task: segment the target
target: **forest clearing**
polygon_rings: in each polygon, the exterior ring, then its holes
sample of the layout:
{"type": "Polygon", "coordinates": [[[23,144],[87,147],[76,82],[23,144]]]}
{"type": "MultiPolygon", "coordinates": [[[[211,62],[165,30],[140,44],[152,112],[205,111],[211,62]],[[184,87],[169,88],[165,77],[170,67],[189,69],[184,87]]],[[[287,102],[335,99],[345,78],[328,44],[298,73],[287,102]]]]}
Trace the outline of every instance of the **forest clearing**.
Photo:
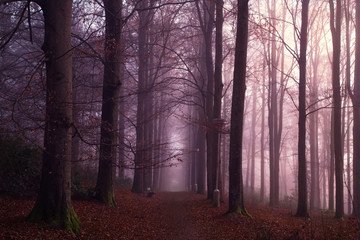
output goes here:
{"type": "Polygon", "coordinates": [[[320,212],[310,213],[311,218],[297,218],[293,216],[295,209],[287,208],[273,208],[247,203],[247,209],[253,218],[226,215],[227,209],[227,204],[222,204],[219,208],[215,208],[210,201],[206,199],[204,195],[188,192],[170,192],[156,193],[151,197],[141,194],[135,194],[127,190],[117,190],[115,194],[118,207],[106,207],[98,201],[73,200],[73,205],[82,224],[81,232],[74,237],[68,231],[49,227],[43,223],[30,223],[25,221],[25,217],[30,211],[34,203],[33,200],[0,199],[0,239],[117,239],[168,239],[174,240],[179,239],[183,240],[198,239],[292,239],[359,239],[360,233],[357,221],[353,218],[335,219],[332,212],[320,212]]]}

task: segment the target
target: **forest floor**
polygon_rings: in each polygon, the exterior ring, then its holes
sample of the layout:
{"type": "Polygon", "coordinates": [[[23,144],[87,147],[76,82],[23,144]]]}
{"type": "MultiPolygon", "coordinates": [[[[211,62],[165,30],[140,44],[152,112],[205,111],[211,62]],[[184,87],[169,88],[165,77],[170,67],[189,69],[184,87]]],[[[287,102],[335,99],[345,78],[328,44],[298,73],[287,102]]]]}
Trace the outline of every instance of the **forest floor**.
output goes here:
{"type": "Polygon", "coordinates": [[[253,218],[226,215],[227,204],[222,204],[220,208],[215,208],[204,196],[193,193],[179,192],[157,193],[150,198],[142,194],[133,194],[128,190],[116,190],[116,197],[118,207],[109,208],[96,201],[74,200],[73,205],[82,223],[81,233],[74,237],[68,231],[50,228],[44,223],[30,223],[25,221],[25,216],[30,212],[35,200],[29,200],[5,198],[0,199],[0,239],[116,239],[167,239],[171,240],[214,239],[360,239],[360,233],[357,221],[353,218],[335,219],[333,213],[321,212],[314,212],[310,218],[297,218],[293,216],[294,210],[278,208],[272,208],[247,204],[247,209],[253,218]]]}

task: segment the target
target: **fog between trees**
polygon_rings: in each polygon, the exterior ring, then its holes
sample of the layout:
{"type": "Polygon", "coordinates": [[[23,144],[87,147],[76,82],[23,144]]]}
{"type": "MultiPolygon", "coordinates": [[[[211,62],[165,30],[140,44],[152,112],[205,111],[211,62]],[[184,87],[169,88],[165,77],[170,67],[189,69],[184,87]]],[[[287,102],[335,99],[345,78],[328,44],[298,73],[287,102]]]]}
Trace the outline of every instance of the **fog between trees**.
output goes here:
{"type": "Polygon", "coordinates": [[[0,127],[2,136],[15,135],[43,150],[43,169],[39,197],[30,218],[47,220],[54,219],[74,232],[78,231],[77,217],[71,207],[70,192],[70,180],[86,188],[93,188],[95,196],[106,205],[115,207],[114,188],[131,180],[133,193],[143,193],[149,191],[194,191],[215,201],[229,199],[229,212],[237,211],[247,216],[246,201],[292,208],[300,216],[306,216],[311,211],[322,209],[334,210],[339,219],[345,214],[357,214],[360,204],[358,151],[360,86],[358,61],[360,36],[360,4],[352,0],[340,1],[220,1],[117,1],[113,0],[93,1],[23,1],[0,0],[0,85],[0,127]],[[48,188],[55,186],[58,191],[53,196],[48,188]],[[55,211],[60,206],[65,206],[63,214],[55,211]],[[70,222],[62,217],[70,214],[70,222]],[[220,190],[220,196],[214,193],[215,188],[220,190]]]}

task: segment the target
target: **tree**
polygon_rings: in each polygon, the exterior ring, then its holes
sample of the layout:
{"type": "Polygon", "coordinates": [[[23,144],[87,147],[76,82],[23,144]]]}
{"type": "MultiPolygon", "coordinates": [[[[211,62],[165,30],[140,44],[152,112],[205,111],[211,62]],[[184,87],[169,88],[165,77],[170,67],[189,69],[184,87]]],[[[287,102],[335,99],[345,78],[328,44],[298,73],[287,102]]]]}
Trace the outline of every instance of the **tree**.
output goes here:
{"type": "MultiPolygon", "coordinates": [[[[197,147],[195,148],[199,149],[198,158],[198,162],[197,181],[198,187],[197,194],[205,194],[206,184],[206,129],[203,125],[199,123],[196,143],[197,147]]],[[[199,72],[196,78],[198,83],[199,93],[200,97],[196,97],[197,109],[197,115],[198,119],[205,119],[206,117],[204,109],[205,106],[204,93],[206,90],[206,79],[202,76],[206,76],[206,65],[204,59],[205,59],[204,38],[200,38],[198,46],[199,50],[198,49],[199,55],[199,72]]]]}
{"type": "Polygon", "coordinates": [[[261,135],[260,140],[261,150],[261,174],[260,193],[260,202],[264,202],[265,188],[265,107],[266,103],[265,96],[265,72],[266,62],[264,59],[262,78],[262,95],[261,100],[262,98],[261,123],[261,135]]]}
{"type": "MultiPolygon", "coordinates": [[[[283,107],[285,91],[284,82],[285,78],[284,69],[284,45],[283,43],[278,51],[277,37],[284,40],[285,28],[285,21],[283,21],[282,26],[281,36],[275,36],[278,31],[276,27],[278,20],[276,14],[276,7],[275,0],[272,0],[271,7],[270,6],[270,1],[267,2],[269,11],[271,28],[269,32],[269,36],[270,40],[268,46],[269,58],[268,56],[269,74],[269,101],[268,106],[269,112],[268,116],[269,140],[269,154],[270,176],[270,206],[275,206],[279,204],[279,196],[280,190],[279,183],[280,163],[281,145],[283,125],[283,107]],[[280,82],[278,76],[279,66],[280,68],[280,82]],[[281,63],[279,64],[280,56],[281,58],[281,63]]],[[[284,6],[283,11],[283,20],[286,16],[286,9],[284,6]]]]}
{"type": "Polygon", "coordinates": [[[237,28],[235,54],[235,63],[233,87],[232,107],[231,112],[230,141],[229,166],[229,208],[228,213],[238,213],[249,216],[245,208],[243,197],[242,163],[242,145],[243,125],[244,109],[246,85],[246,66],[248,38],[248,19],[249,13],[248,4],[248,0],[238,0],[237,28]]]}
{"type": "MultiPolygon", "coordinates": [[[[351,78],[351,54],[350,47],[351,49],[350,40],[351,36],[350,27],[350,0],[346,0],[344,5],[345,11],[346,33],[346,68],[345,75],[346,80],[345,82],[346,96],[350,97],[345,99],[349,105],[352,97],[352,93],[350,84],[351,78]]],[[[351,133],[350,128],[351,118],[350,120],[351,114],[351,109],[347,107],[347,120],[346,125],[348,126],[346,136],[346,142],[347,160],[346,173],[347,177],[346,182],[347,180],[347,196],[348,214],[350,214],[352,210],[352,201],[353,201],[351,193],[351,160],[352,154],[350,148],[350,135],[351,133]]],[[[345,126],[345,124],[342,125],[345,126]]]]}
{"type": "Polygon", "coordinates": [[[116,150],[115,145],[117,141],[118,117],[118,97],[121,84],[120,75],[121,43],[120,41],[121,37],[122,18],[121,17],[122,5],[121,1],[111,0],[104,0],[105,16],[105,47],[104,76],[103,87],[102,106],[101,127],[100,146],[99,167],[96,187],[97,197],[108,206],[115,206],[116,204],[114,197],[113,187],[114,173],[114,167],[116,159],[116,150]]]}
{"type": "Polygon", "coordinates": [[[333,104],[333,109],[334,113],[333,117],[334,123],[334,133],[332,137],[334,138],[334,145],[335,167],[336,189],[336,209],[335,218],[342,218],[344,214],[344,210],[343,183],[343,146],[341,128],[341,97],[340,74],[340,60],[341,38],[341,1],[339,0],[336,1],[336,14],[335,11],[334,4],[333,0],[329,0],[330,6],[330,27],[332,35],[333,43],[332,76],[333,104]]]}
{"type": "Polygon", "coordinates": [[[147,41],[149,18],[149,12],[145,10],[149,5],[148,1],[140,1],[139,11],[138,44],[138,57],[139,61],[138,72],[138,99],[137,116],[136,139],[135,171],[134,179],[132,189],[133,192],[140,193],[144,191],[146,186],[144,186],[144,178],[145,174],[144,173],[146,144],[145,141],[145,121],[147,121],[144,115],[145,111],[146,97],[146,90],[148,78],[148,56],[147,41]]]}
{"type": "MultiPolygon", "coordinates": [[[[222,91],[223,87],[222,78],[223,44],[223,0],[216,0],[216,27],[215,60],[215,65],[214,80],[215,84],[214,97],[213,122],[213,124],[221,119],[221,107],[222,91]]],[[[220,158],[220,144],[219,133],[222,128],[222,123],[218,123],[221,125],[216,126],[216,132],[213,138],[213,165],[214,169],[213,174],[214,189],[220,189],[222,195],[221,183],[220,158]]]]}
{"type": "Polygon", "coordinates": [[[300,217],[304,217],[308,215],[307,210],[307,191],[306,168],[306,104],[306,62],[307,40],[308,13],[309,0],[304,0],[302,3],[302,19],[300,37],[300,46],[299,67],[299,107],[298,140],[298,204],[296,216],[300,217]]]}
{"type": "MultiPolygon", "coordinates": [[[[309,126],[310,168],[311,174],[310,197],[310,210],[319,209],[320,205],[320,187],[319,158],[319,142],[318,138],[319,134],[319,115],[317,111],[319,107],[318,102],[318,87],[319,83],[318,80],[320,60],[320,55],[321,51],[320,46],[321,46],[320,41],[321,35],[319,34],[321,25],[313,24],[308,27],[312,29],[309,31],[314,33],[309,38],[309,44],[311,44],[309,53],[310,55],[310,59],[309,61],[311,65],[310,70],[310,74],[309,95],[309,126]]],[[[318,16],[316,14],[312,14],[309,18],[312,20],[318,16]]],[[[317,9],[317,5],[313,5],[313,9],[317,9]]],[[[314,12],[317,13],[318,9],[314,12]]]]}
{"type": "Polygon", "coordinates": [[[255,160],[256,154],[255,150],[256,144],[256,131],[255,133],[256,127],[256,116],[257,92],[255,88],[256,88],[254,83],[253,87],[252,96],[252,108],[251,127],[251,171],[250,190],[251,196],[253,196],[255,192],[255,160]]]}
{"type": "Polygon", "coordinates": [[[204,39],[205,56],[206,76],[205,107],[206,118],[207,122],[206,137],[206,147],[207,155],[206,153],[207,163],[207,199],[213,199],[213,191],[215,188],[216,168],[214,154],[214,135],[217,134],[213,127],[212,123],[214,108],[214,70],[212,44],[212,37],[213,33],[214,23],[215,1],[203,1],[202,7],[203,13],[202,15],[199,1],[195,1],[201,28],[204,39]]]}
{"type": "Polygon", "coordinates": [[[71,28],[72,0],[63,0],[61,1],[34,1],[42,7],[45,23],[45,32],[44,43],[42,48],[44,52],[46,61],[46,108],[44,141],[43,162],[40,188],[37,200],[31,212],[27,218],[30,221],[39,221],[44,220],[67,229],[75,234],[80,231],[80,222],[76,215],[71,204],[70,182],[71,178],[71,148],[72,126],[72,55],[70,39],[71,28]]]}
{"type": "Polygon", "coordinates": [[[356,17],[355,21],[356,31],[356,37],[355,44],[356,42],[355,55],[355,64],[354,87],[353,92],[354,93],[350,94],[353,104],[353,215],[359,218],[360,216],[360,2],[356,0],[356,17]]]}

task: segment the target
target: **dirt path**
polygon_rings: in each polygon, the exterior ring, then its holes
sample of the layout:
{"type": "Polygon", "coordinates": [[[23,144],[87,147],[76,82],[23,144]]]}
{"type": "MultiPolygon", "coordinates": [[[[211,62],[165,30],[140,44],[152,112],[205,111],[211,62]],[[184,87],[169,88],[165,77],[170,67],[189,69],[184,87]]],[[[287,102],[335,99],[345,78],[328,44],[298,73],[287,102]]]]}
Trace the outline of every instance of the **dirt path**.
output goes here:
{"type": "Polygon", "coordinates": [[[194,194],[190,193],[182,192],[168,192],[166,193],[158,193],[157,197],[161,199],[162,204],[160,204],[160,208],[156,209],[161,217],[161,221],[167,229],[167,232],[171,235],[171,239],[178,240],[188,239],[189,240],[195,239],[199,239],[198,233],[196,229],[194,220],[191,212],[194,199],[194,194]]]}

